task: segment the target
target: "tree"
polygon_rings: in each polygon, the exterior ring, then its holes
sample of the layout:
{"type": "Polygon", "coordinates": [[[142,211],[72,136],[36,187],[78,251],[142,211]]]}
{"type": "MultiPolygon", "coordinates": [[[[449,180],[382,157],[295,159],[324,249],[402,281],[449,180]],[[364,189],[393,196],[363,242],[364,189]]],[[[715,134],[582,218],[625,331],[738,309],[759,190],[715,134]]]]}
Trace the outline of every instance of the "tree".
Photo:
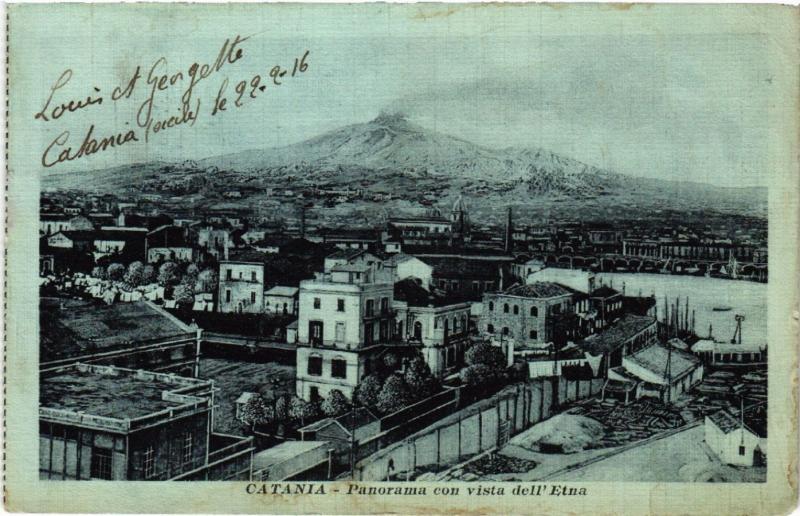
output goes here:
{"type": "Polygon", "coordinates": [[[125,282],[132,287],[140,286],[143,282],[143,277],[144,267],[141,261],[135,261],[130,263],[124,277],[125,282]]]}
{"type": "Polygon", "coordinates": [[[194,304],[194,293],[192,284],[186,282],[182,282],[177,286],[176,286],[173,292],[173,297],[178,304],[181,305],[194,304]]]}
{"type": "Polygon", "coordinates": [[[461,370],[459,374],[461,381],[468,386],[477,386],[484,385],[488,383],[493,383],[497,379],[496,374],[490,367],[484,364],[477,364],[468,366],[461,370]]]}
{"type": "Polygon", "coordinates": [[[213,292],[216,290],[218,282],[217,272],[211,269],[206,269],[198,274],[195,287],[195,291],[198,293],[206,293],[213,292]]]}
{"type": "Polygon", "coordinates": [[[289,404],[290,400],[287,395],[280,395],[275,402],[275,416],[276,420],[283,421],[289,418],[289,404]]]}
{"type": "Polygon", "coordinates": [[[155,269],[152,265],[147,265],[143,267],[142,278],[142,285],[148,285],[156,282],[157,277],[155,269]]]}
{"type": "Polygon", "coordinates": [[[469,365],[460,372],[460,377],[463,382],[468,385],[484,385],[497,383],[501,381],[505,378],[506,365],[506,358],[501,349],[486,342],[482,342],[474,345],[465,353],[465,361],[469,365]]]}
{"type": "Polygon", "coordinates": [[[389,352],[384,356],[383,360],[384,364],[389,371],[393,371],[397,368],[399,361],[397,357],[394,353],[389,352]]]}
{"type": "Polygon", "coordinates": [[[382,388],[382,383],[379,377],[375,374],[371,374],[365,378],[358,386],[356,390],[355,397],[359,404],[368,407],[375,407],[378,402],[378,397],[382,388]]]}
{"type": "Polygon", "coordinates": [[[327,398],[321,403],[321,409],[324,414],[329,417],[335,417],[341,415],[349,409],[349,402],[343,393],[339,389],[334,389],[329,394],[327,398]]]}
{"type": "Polygon", "coordinates": [[[403,377],[406,385],[411,395],[416,399],[424,398],[432,394],[437,389],[436,381],[433,377],[429,366],[421,356],[415,356],[408,361],[403,377]]]}
{"type": "Polygon", "coordinates": [[[394,412],[403,408],[408,405],[411,399],[406,386],[401,377],[397,375],[391,375],[386,379],[378,396],[377,409],[384,414],[394,412]]]}
{"type": "Polygon", "coordinates": [[[305,421],[316,416],[316,406],[313,404],[299,397],[295,396],[291,400],[289,408],[289,413],[290,417],[300,421],[301,426],[305,426],[305,421]]]}
{"type": "Polygon", "coordinates": [[[267,405],[262,397],[257,395],[249,399],[242,409],[242,420],[252,428],[256,425],[267,424],[271,421],[274,415],[272,412],[272,408],[267,405]]]}
{"type": "Polygon", "coordinates": [[[108,266],[107,273],[108,279],[115,281],[119,281],[123,280],[125,273],[125,268],[122,264],[114,263],[108,266]]]}
{"type": "Polygon", "coordinates": [[[176,285],[180,279],[178,266],[173,262],[165,262],[160,266],[158,274],[158,283],[162,286],[167,286],[176,285]]]}
{"type": "Polygon", "coordinates": [[[185,271],[184,278],[188,278],[193,283],[196,281],[199,274],[199,270],[196,264],[192,263],[187,266],[185,271]]]}
{"type": "Polygon", "coordinates": [[[101,279],[106,279],[107,277],[106,269],[102,266],[96,266],[92,269],[91,276],[93,277],[101,279]]]}
{"type": "Polygon", "coordinates": [[[506,358],[501,348],[492,345],[486,342],[480,342],[468,349],[465,355],[465,360],[468,365],[484,364],[494,369],[504,370],[506,366],[506,358]]]}

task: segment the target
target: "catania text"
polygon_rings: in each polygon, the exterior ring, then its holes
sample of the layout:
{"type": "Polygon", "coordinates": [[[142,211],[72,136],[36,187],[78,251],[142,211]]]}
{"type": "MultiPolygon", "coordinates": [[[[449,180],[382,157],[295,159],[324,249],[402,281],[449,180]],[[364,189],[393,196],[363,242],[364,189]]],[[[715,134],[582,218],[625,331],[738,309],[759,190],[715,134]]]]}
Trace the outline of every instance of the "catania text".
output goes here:
{"type": "Polygon", "coordinates": [[[409,495],[413,496],[438,495],[456,496],[460,495],[475,496],[502,496],[507,494],[514,496],[587,496],[586,488],[552,484],[522,484],[501,486],[493,485],[476,485],[468,487],[447,485],[433,487],[421,486],[365,485],[350,483],[343,486],[339,484],[309,483],[249,483],[246,487],[247,494],[281,495],[324,495],[330,493],[340,493],[350,495],[409,495]]]}

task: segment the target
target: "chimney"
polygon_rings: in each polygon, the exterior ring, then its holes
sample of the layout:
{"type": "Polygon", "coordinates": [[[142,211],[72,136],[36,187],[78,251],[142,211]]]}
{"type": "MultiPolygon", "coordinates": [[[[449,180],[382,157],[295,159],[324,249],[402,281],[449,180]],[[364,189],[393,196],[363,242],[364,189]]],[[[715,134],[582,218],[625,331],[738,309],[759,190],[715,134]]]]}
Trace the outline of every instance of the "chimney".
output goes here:
{"type": "Polygon", "coordinates": [[[505,235],[504,250],[507,254],[513,250],[513,231],[512,212],[512,208],[508,206],[507,211],[507,218],[506,222],[505,235]]]}

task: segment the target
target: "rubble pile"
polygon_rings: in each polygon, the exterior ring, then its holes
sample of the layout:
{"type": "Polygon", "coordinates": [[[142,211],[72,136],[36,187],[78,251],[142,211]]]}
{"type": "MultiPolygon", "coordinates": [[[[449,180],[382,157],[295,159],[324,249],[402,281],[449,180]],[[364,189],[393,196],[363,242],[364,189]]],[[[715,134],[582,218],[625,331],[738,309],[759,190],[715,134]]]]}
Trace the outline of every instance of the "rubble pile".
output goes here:
{"type": "Polygon", "coordinates": [[[589,448],[601,448],[618,446],[634,441],[648,438],[658,433],[684,425],[685,421],[678,410],[674,408],[669,408],[656,401],[641,399],[626,405],[614,400],[607,400],[589,399],[568,410],[567,413],[586,416],[596,420],[603,424],[607,430],[605,434],[589,448]]]}
{"type": "Polygon", "coordinates": [[[415,480],[420,481],[474,481],[493,474],[518,473],[525,473],[534,469],[538,464],[534,461],[510,457],[496,453],[490,453],[454,469],[443,472],[427,472],[418,476],[415,480]]]}

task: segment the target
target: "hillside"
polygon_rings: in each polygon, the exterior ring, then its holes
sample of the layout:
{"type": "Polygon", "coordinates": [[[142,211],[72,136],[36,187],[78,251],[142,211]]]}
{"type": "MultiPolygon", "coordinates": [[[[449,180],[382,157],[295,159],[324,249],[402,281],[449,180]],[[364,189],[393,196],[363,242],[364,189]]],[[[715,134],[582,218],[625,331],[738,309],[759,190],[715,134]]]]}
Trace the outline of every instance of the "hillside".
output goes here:
{"type": "Polygon", "coordinates": [[[302,142],[276,148],[257,149],[177,164],[157,163],[139,164],[105,170],[44,176],[44,188],[101,190],[134,193],[162,193],[172,198],[191,195],[212,200],[229,188],[242,188],[245,198],[256,198],[268,188],[359,187],[370,193],[394,194],[413,205],[423,200],[444,201],[463,193],[478,210],[499,204],[536,204],[539,208],[555,203],[569,214],[571,209],[585,211],[595,205],[605,209],[626,208],[645,210],[665,208],[681,209],[709,209],[759,216],[766,215],[766,188],[731,189],[696,183],[676,182],[628,176],[602,169],[539,148],[514,148],[492,149],[418,126],[399,114],[383,114],[368,122],[345,126],[302,142]]]}

